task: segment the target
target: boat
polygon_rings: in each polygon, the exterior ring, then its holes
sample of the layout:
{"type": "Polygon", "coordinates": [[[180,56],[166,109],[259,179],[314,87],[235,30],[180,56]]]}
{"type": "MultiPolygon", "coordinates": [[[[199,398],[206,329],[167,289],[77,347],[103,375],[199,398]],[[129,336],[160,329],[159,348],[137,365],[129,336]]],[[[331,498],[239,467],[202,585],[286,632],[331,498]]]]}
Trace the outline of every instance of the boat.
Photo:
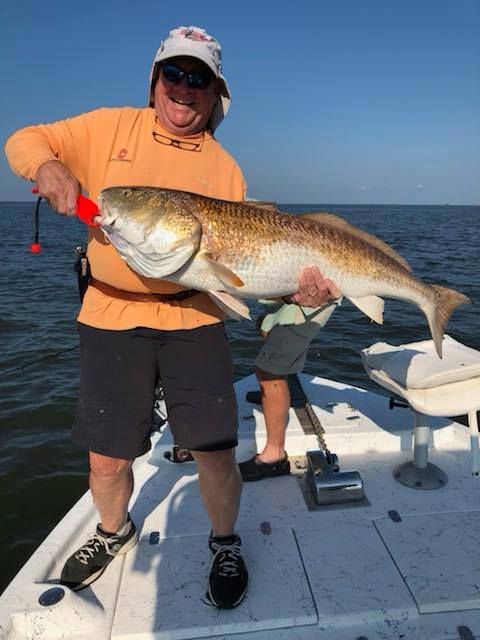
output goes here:
{"type": "MultiPolygon", "coordinates": [[[[472,470],[472,432],[463,424],[441,415],[428,419],[428,464],[441,471],[435,489],[399,482],[398,471],[412,460],[415,409],[379,388],[377,392],[321,377],[302,374],[292,380],[292,402],[287,433],[287,448],[293,469],[290,475],[245,484],[237,526],[250,576],[248,595],[238,608],[223,611],[206,605],[203,600],[210,559],[207,543],[209,523],[199,498],[195,463],[173,444],[167,421],[152,436],[152,450],[134,463],[136,483],[130,513],[140,532],[139,542],[127,555],[116,557],[102,576],[88,588],[75,593],[58,583],[63,562],[95,529],[97,518],[90,494],[86,493],[46,538],[0,597],[0,637],[5,640],[154,640],[179,640],[205,637],[247,640],[471,640],[480,637],[480,479],[472,470]]],[[[237,461],[249,459],[265,442],[265,425],[261,407],[246,400],[247,393],[258,387],[254,375],[236,382],[240,424],[237,461]]]]}

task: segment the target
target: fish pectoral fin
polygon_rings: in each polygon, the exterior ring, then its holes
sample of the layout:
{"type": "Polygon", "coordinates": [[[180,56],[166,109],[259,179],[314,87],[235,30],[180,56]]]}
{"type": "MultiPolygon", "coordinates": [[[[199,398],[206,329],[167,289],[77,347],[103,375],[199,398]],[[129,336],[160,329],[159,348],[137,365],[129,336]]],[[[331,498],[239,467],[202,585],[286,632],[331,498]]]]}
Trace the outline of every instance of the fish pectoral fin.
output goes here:
{"type": "Polygon", "coordinates": [[[378,296],[371,295],[357,298],[352,296],[348,298],[355,306],[372,320],[379,324],[383,324],[384,300],[378,296]]]}
{"type": "Polygon", "coordinates": [[[220,262],[214,259],[210,253],[206,252],[200,252],[197,257],[197,259],[201,259],[208,263],[209,268],[213,271],[215,275],[225,286],[234,287],[241,287],[246,286],[244,282],[237,274],[220,262]]]}
{"type": "Polygon", "coordinates": [[[251,317],[249,309],[247,305],[227,292],[214,290],[209,290],[207,292],[216,304],[229,316],[236,320],[247,319],[251,320],[251,317]]]}

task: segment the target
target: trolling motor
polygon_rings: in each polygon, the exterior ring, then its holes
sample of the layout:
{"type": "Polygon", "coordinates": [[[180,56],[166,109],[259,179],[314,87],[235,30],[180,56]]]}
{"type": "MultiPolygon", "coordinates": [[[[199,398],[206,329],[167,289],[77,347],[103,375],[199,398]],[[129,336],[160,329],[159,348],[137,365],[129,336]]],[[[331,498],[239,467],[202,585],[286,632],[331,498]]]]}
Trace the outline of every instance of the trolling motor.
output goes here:
{"type": "Polygon", "coordinates": [[[307,468],[305,475],[305,481],[313,495],[317,504],[321,506],[338,504],[363,500],[365,496],[363,481],[358,471],[340,471],[337,455],[329,451],[324,437],[325,431],[304,392],[297,375],[289,377],[289,385],[294,403],[294,409],[303,428],[307,421],[308,426],[315,434],[317,438],[319,449],[306,452],[307,468]]]}

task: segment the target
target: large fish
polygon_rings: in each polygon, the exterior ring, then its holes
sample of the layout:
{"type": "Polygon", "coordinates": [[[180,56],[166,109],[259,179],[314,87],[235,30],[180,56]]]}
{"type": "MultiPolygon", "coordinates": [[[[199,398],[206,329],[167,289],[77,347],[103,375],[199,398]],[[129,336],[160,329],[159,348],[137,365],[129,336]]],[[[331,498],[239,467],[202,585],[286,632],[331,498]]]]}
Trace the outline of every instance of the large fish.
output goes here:
{"type": "Polygon", "coordinates": [[[133,270],[144,276],[164,279],[192,288],[207,291],[220,306],[234,317],[249,317],[248,307],[239,299],[276,298],[294,293],[298,288],[299,275],[306,266],[317,266],[323,275],[331,279],[348,299],[376,322],[383,323],[383,297],[400,299],[418,305],[426,316],[438,355],[442,358],[442,338],[449,316],[458,305],[470,302],[468,297],[444,286],[426,284],[412,274],[408,263],[390,247],[379,239],[355,227],[333,214],[321,213],[298,216],[283,213],[270,206],[217,200],[190,193],[150,187],[112,187],[102,191],[100,198],[101,217],[100,226],[109,240],[133,270]]]}

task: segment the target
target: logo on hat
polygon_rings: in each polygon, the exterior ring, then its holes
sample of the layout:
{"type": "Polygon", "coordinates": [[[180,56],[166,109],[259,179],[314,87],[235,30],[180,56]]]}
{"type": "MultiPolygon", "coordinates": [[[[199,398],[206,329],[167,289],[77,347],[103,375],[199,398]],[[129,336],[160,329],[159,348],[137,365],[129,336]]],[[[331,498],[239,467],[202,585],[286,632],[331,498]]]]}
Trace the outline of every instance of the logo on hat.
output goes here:
{"type": "Polygon", "coordinates": [[[201,41],[210,42],[214,39],[206,34],[205,34],[195,30],[191,28],[178,29],[178,34],[195,41],[201,41]]]}

